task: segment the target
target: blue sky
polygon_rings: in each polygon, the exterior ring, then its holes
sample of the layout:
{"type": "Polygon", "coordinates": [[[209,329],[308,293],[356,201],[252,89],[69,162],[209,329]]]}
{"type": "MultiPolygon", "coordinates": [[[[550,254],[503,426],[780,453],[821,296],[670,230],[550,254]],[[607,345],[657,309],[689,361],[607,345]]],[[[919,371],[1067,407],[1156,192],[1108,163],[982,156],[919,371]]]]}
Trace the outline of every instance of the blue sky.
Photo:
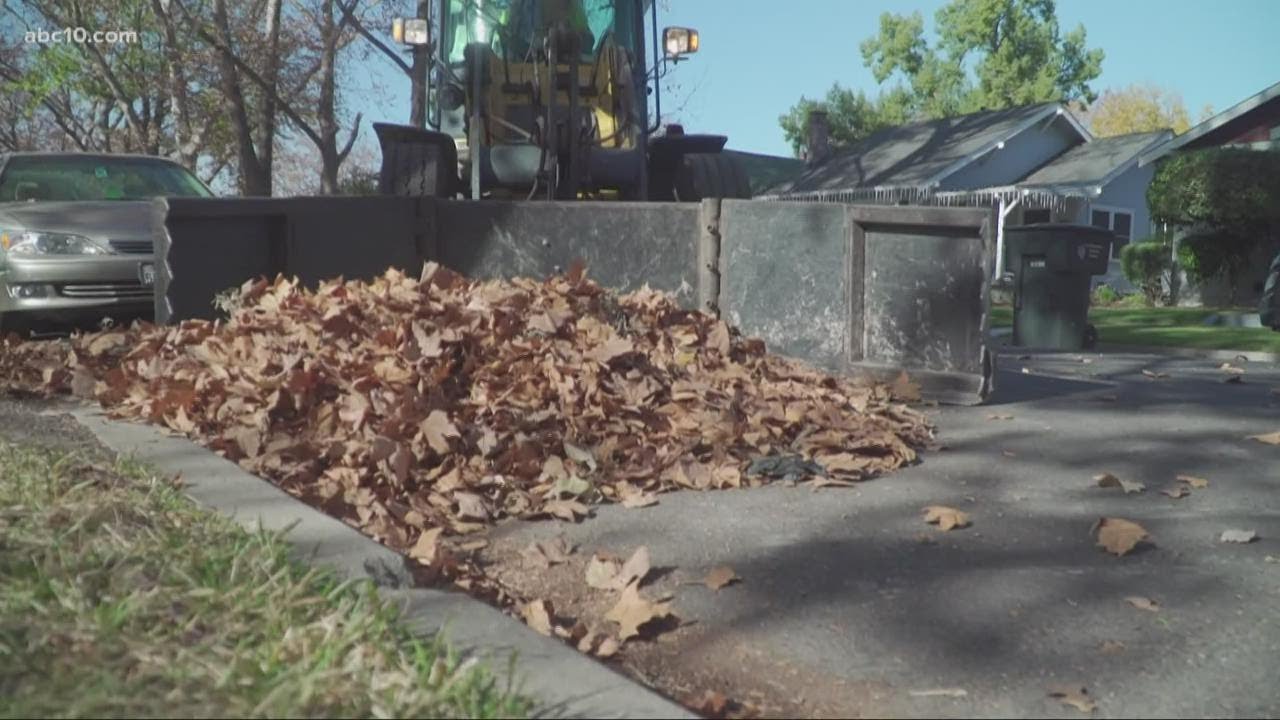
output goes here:
{"type": "MultiPolygon", "coordinates": [[[[701,52],[675,69],[670,78],[683,96],[680,118],[688,132],[716,132],[729,135],[729,147],[753,152],[791,154],[776,120],[802,95],[821,98],[834,81],[875,94],[878,89],[870,72],[863,66],[858,44],[877,30],[880,13],[922,11],[929,31],[935,11],[947,0],[669,0],[670,11],[659,11],[659,24],[697,27],[702,37],[701,52]]],[[[1206,103],[1220,111],[1280,80],[1280,0],[1059,0],[1057,12],[1063,32],[1082,22],[1088,32],[1088,46],[1105,50],[1102,75],[1092,84],[1095,91],[1148,81],[1180,92],[1194,121],[1206,103]]],[[[403,122],[407,117],[407,84],[389,71],[380,71],[388,94],[376,108],[366,110],[366,117],[403,122]]],[[[672,93],[664,94],[664,111],[668,109],[672,93]]]]}

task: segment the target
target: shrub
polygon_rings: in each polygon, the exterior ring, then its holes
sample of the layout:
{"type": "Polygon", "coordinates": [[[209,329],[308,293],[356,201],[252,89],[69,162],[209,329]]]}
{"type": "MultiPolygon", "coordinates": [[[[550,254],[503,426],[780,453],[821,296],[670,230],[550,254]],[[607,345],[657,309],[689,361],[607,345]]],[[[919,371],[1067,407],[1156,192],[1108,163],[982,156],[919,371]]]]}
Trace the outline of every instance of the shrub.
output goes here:
{"type": "Polygon", "coordinates": [[[1116,290],[1108,285],[1103,284],[1094,289],[1091,299],[1091,305],[1103,307],[1111,305],[1117,302],[1121,296],[1116,290]]]}
{"type": "Polygon", "coordinates": [[[1126,278],[1140,289],[1148,306],[1154,306],[1163,297],[1165,284],[1172,269],[1171,249],[1166,243],[1151,238],[1127,245],[1121,249],[1121,267],[1126,278]]]}

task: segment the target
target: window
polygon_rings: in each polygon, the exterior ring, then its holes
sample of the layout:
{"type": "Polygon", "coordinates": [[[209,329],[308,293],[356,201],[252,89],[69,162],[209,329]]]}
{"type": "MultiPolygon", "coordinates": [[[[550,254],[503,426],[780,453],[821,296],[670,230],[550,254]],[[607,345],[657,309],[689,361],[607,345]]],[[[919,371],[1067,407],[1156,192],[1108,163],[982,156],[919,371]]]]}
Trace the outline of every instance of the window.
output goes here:
{"type": "Polygon", "coordinates": [[[1049,209],[1036,209],[1034,210],[1025,210],[1023,214],[1023,224],[1026,225],[1047,223],[1051,222],[1051,214],[1049,209]]]}
{"type": "Polygon", "coordinates": [[[1112,258],[1118,258],[1122,248],[1132,240],[1132,213],[1118,210],[1100,209],[1094,209],[1091,213],[1091,226],[1111,230],[1114,235],[1112,250],[1112,258]]]}
{"type": "Polygon", "coordinates": [[[106,200],[135,201],[165,196],[184,197],[211,197],[212,193],[184,167],[167,161],[121,157],[61,155],[11,157],[0,177],[0,202],[37,200],[52,201],[102,201],[106,200]]]}

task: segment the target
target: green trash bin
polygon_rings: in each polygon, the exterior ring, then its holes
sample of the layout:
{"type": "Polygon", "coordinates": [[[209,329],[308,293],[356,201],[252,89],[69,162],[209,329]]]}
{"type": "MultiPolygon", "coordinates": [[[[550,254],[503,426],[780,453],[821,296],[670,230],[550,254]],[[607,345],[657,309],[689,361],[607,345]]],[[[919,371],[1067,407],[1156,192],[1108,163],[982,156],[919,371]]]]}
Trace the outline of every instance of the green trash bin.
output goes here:
{"type": "Polygon", "coordinates": [[[1060,224],[1045,224],[1029,226],[1005,228],[1008,268],[1014,275],[1014,312],[1013,345],[1045,349],[1078,350],[1092,346],[1096,340],[1096,333],[1088,321],[1092,276],[1107,273],[1113,235],[1108,230],[1087,226],[1060,224]]]}

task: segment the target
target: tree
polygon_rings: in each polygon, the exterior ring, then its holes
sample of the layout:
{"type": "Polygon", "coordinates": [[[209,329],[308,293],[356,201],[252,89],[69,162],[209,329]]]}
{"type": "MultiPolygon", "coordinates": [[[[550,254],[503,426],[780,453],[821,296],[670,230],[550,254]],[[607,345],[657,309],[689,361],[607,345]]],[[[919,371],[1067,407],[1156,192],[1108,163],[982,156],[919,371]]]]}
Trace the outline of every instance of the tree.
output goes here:
{"type": "Polygon", "coordinates": [[[1096,136],[1103,137],[1171,129],[1177,134],[1185,133],[1190,127],[1189,115],[1180,93],[1150,84],[1143,85],[1135,84],[1120,89],[1104,91],[1096,102],[1087,107],[1080,118],[1096,136]]]}
{"type": "Polygon", "coordinates": [[[906,82],[908,106],[915,114],[936,118],[1051,101],[1068,102],[1079,99],[1092,102],[1096,97],[1089,84],[1100,75],[1104,52],[1086,47],[1086,33],[1082,25],[1064,34],[1060,32],[1054,0],[952,0],[935,14],[938,41],[933,48],[925,41],[923,17],[918,12],[908,16],[885,13],[881,16],[879,33],[860,44],[862,57],[880,84],[897,74],[906,82]]]}
{"type": "Polygon", "coordinates": [[[869,99],[864,92],[845,88],[836,83],[831,87],[824,100],[811,100],[804,97],[785,114],[779,117],[779,122],[796,156],[800,157],[807,138],[807,125],[809,113],[816,109],[826,111],[831,128],[830,140],[833,148],[838,149],[856,143],[881,128],[903,123],[908,120],[904,91],[900,90],[882,95],[875,100],[869,99]]]}
{"type": "Polygon", "coordinates": [[[1178,153],[1161,161],[1146,192],[1152,218],[1190,230],[1179,246],[1179,262],[1193,280],[1202,281],[1218,276],[1226,276],[1234,303],[1239,275],[1260,248],[1272,245],[1280,232],[1280,154],[1228,148],[1178,153]]]}
{"type": "Polygon", "coordinates": [[[1126,278],[1142,291],[1146,304],[1152,307],[1164,296],[1164,287],[1171,283],[1172,262],[1170,245],[1162,238],[1153,237],[1125,245],[1121,250],[1121,267],[1126,278]]]}

